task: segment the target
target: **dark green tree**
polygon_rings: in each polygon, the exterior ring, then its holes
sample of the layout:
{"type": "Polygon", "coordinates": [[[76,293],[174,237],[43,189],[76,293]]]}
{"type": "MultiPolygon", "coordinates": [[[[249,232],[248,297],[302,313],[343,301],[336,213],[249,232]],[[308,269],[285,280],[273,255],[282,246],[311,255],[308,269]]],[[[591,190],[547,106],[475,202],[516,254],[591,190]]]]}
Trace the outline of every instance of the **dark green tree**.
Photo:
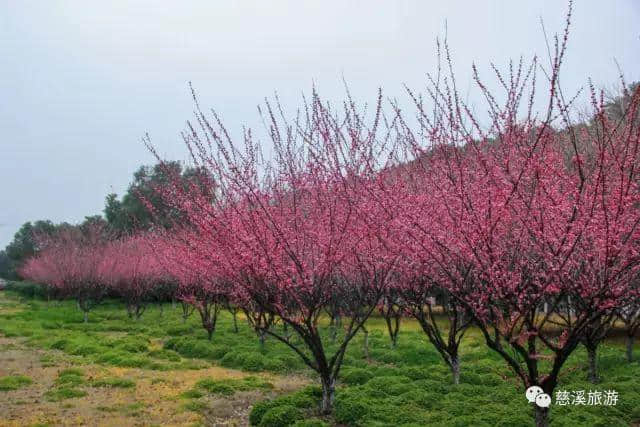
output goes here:
{"type": "Polygon", "coordinates": [[[13,239],[7,246],[4,251],[6,258],[5,264],[7,269],[4,272],[0,269],[0,274],[4,274],[6,278],[13,279],[18,279],[17,270],[24,260],[35,254],[41,249],[39,236],[51,235],[60,227],[70,226],[65,223],[57,225],[49,220],[38,220],[33,223],[29,222],[24,223],[21,227],[15,234],[13,239]]]}
{"type": "Polygon", "coordinates": [[[11,261],[7,255],[5,250],[1,250],[0,253],[0,278],[10,279],[10,275],[9,273],[11,265],[11,261]]]}
{"type": "Polygon", "coordinates": [[[201,168],[183,167],[181,163],[176,161],[171,161],[151,166],[141,166],[134,174],[132,182],[121,200],[116,193],[109,194],[106,198],[104,213],[107,223],[116,233],[123,234],[144,230],[148,230],[154,226],[168,228],[182,217],[180,212],[165,203],[158,193],[157,189],[178,181],[185,186],[196,184],[200,190],[211,191],[210,177],[206,171],[201,168]],[[155,213],[151,213],[145,204],[145,201],[153,207],[155,213]]]}

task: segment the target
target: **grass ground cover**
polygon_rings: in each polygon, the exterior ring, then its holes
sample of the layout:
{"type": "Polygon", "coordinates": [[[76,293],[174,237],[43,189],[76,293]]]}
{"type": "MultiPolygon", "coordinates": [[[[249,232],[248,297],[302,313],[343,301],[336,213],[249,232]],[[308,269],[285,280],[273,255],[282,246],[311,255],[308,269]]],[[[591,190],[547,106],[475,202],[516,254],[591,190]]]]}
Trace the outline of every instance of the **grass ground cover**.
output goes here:
{"type": "MultiPolygon", "coordinates": [[[[262,347],[255,334],[241,318],[239,332],[234,332],[231,316],[223,312],[211,343],[194,315],[183,323],[180,310],[166,306],[161,317],[158,307],[151,307],[138,322],[129,319],[123,306],[118,301],[109,301],[92,311],[88,323],[84,325],[82,314],[71,301],[57,302],[21,297],[13,292],[0,292],[0,335],[6,340],[0,343],[0,354],[10,355],[16,345],[22,345],[36,355],[39,366],[52,372],[50,383],[42,387],[41,397],[51,409],[67,404],[81,406],[83,401],[110,395],[92,408],[108,415],[116,413],[125,419],[151,413],[164,403],[143,401],[140,396],[153,386],[167,391],[158,395],[177,413],[194,414],[184,419],[192,423],[208,424],[239,416],[239,422],[265,426],[361,425],[365,426],[410,425],[470,425],[533,426],[532,412],[517,381],[498,356],[486,348],[478,331],[470,330],[461,347],[461,384],[453,386],[448,369],[414,322],[404,320],[397,349],[391,349],[382,318],[369,320],[369,359],[365,358],[362,336],[356,337],[348,350],[336,395],[335,411],[332,417],[319,418],[315,409],[319,399],[319,389],[313,385],[311,374],[287,346],[269,338],[262,347]],[[188,378],[178,384],[173,382],[179,377],[188,378]]],[[[554,405],[551,414],[552,425],[563,426],[588,425],[627,426],[640,421],[640,363],[626,364],[622,342],[611,340],[602,345],[598,361],[603,382],[595,385],[586,381],[586,353],[582,348],[572,356],[561,376],[559,390],[615,390],[619,396],[616,406],[554,405]]],[[[3,372],[0,367],[0,405],[20,405],[19,399],[2,403],[16,393],[38,386],[25,380],[4,379],[28,375],[28,371],[3,372]],[[3,381],[10,385],[9,390],[2,392],[3,381]],[[10,388],[14,383],[23,389],[10,388]]]]}

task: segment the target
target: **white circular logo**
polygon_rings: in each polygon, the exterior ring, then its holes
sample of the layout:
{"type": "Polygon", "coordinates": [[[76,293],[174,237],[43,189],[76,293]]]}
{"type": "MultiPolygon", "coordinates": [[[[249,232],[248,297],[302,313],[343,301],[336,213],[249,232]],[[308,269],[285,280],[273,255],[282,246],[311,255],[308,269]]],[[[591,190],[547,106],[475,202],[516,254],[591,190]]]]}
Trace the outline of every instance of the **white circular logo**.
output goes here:
{"type": "Polygon", "coordinates": [[[544,393],[540,393],[542,394],[538,394],[535,400],[535,402],[539,407],[546,408],[550,406],[551,404],[551,398],[548,394],[544,393]]]}
{"type": "Polygon", "coordinates": [[[526,390],[525,395],[529,403],[533,403],[536,401],[536,397],[544,393],[541,387],[535,385],[530,387],[526,390]]]}

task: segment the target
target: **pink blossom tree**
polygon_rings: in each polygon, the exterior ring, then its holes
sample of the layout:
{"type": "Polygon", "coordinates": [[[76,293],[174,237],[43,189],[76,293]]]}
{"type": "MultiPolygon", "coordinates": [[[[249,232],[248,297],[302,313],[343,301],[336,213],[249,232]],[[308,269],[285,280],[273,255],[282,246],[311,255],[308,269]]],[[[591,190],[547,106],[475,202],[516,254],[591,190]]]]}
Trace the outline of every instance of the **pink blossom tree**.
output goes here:
{"type": "Polygon", "coordinates": [[[84,322],[88,322],[88,315],[91,309],[100,302],[108,294],[108,289],[106,276],[113,266],[110,259],[105,256],[105,231],[99,227],[90,227],[85,230],[73,228],[64,229],[47,239],[43,244],[44,249],[37,255],[27,261],[22,270],[23,277],[54,286],[61,297],[76,299],[79,308],[84,312],[84,322]]]}
{"type": "MultiPolygon", "coordinates": [[[[615,124],[608,121],[603,113],[603,103],[592,90],[594,128],[579,130],[571,122],[571,107],[559,87],[559,74],[567,39],[567,32],[557,39],[548,73],[549,93],[546,112],[539,118],[534,112],[537,59],[529,67],[517,66],[505,77],[498,73],[498,81],[506,90],[504,106],[476,75],[476,81],[487,102],[489,117],[488,125],[484,125],[458,95],[452,74],[442,81],[435,78],[430,91],[435,110],[428,114],[419,98],[415,98],[422,130],[418,133],[405,129],[406,140],[417,155],[423,155],[425,146],[415,134],[426,135],[429,143],[446,148],[436,150],[437,157],[429,159],[428,172],[438,184],[429,187],[433,208],[425,213],[433,219],[445,214],[441,227],[436,221],[428,230],[435,259],[450,279],[447,287],[451,294],[468,308],[490,348],[500,354],[526,387],[535,385],[551,396],[564,363],[591,329],[606,320],[607,315],[620,304],[639,268],[637,247],[638,229],[638,178],[636,169],[640,132],[633,120],[640,96],[636,91],[624,120],[615,124]],[[551,127],[554,123],[562,125],[558,130],[551,127]],[[472,285],[464,286],[467,276],[472,285]]],[[[547,426],[549,409],[535,405],[536,425],[547,426]]]]}
{"type": "Polygon", "coordinates": [[[138,320],[144,312],[148,304],[152,299],[155,290],[159,283],[166,281],[168,276],[155,254],[149,241],[149,236],[140,235],[126,237],[110,242],[105,249],[105,257],[110,259],[112,267],[106,274],[106,279],[113,290],[125,302],[129,317],[138,320]]]}
{"type": "MultiPolygon", "coordinates": [[[[265,115],[274,150],[273,161],[265,162],[249,130],[244,134],[244,151],[240,151],[216,115],[210,120],[198,110],[196,127],[190,126],[184,137],[197,166],[206,167],[216,182],[216,196],[213,203],[175,184],[160,190],[165,199],[187,214],[188,234],[182,236],[188,253],[178,256],[190,271],[207,271],[200,278],[215,278],[231,286],[227,291],[248,314],[256,329],[286,344],[313,370],[319,375],[323,390],[322,413],[331,412],[335,386],[347,346],[376,307],[396,257],[386,254],[383,243],[387,237],[381,222],[385,219],[367,212],[363,189],[369,179],[360,173],[367,167],[362,163],[344,161],[355,157],[343,153],[376,133],[377,115],[369,129],[353,106],[346,105],[342,120],[314,93],[312,101],[293,123],[287,122],[281,109],[268,106],[265,115]],[[342,299],[341,314],[348,318],[334,354],[328,354],[320,324],[321,314],[334,298],[342,299]],[[273,319],[286,325],[287,332],[270,326],[271,322],[263,319],[273,319]],[[300,339],[294,342],[288,335],[292,330],[300,339]]],[[[208,285],[198,281],[198,289],[206,289],[208,285]]]]}

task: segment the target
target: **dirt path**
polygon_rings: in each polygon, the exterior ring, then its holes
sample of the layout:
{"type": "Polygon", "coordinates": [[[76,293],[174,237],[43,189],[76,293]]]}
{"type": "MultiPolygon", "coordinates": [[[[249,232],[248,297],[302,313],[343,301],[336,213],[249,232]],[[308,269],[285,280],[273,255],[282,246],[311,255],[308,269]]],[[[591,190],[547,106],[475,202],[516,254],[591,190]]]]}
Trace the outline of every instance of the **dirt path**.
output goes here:
{"type": "MultiPolygon", "coordinates": [[[[158,371],[112,367],[96,365],[73,365],[63,353],[56,351],[34,349],[26,345],[19,339],[0,337],[0,377],[8,375],[24,375],[32,379],[33,383],[17,390],[0,391],[0,426],[51,425],[129,426],[148,425],[247,425],[248,414],[252,404],[267,397],[260,391],[240,392],[228,397],[211,397],[206,400],[206,408],[198,413],[185,408],[185,400],[180,397],[182,393],[192,388],[197,381],[203,378],[223,379],[228,378],[240,378],[247,375],[243,372],[214,366],[198,370],[158,371]],[[54,387],[59,372],[70,367],[82,369],[87,381],[108,377],[135,380],[135,388],[96,388],[89,386],[81,387],[87,392],[86,396],[67,399],[57,402],[47,400],[45,393],[54,387]]],[[[273,394],[294,390],[307,382],[303,377],[280,377],[265,375],[274,385],[273,394]]]]}

